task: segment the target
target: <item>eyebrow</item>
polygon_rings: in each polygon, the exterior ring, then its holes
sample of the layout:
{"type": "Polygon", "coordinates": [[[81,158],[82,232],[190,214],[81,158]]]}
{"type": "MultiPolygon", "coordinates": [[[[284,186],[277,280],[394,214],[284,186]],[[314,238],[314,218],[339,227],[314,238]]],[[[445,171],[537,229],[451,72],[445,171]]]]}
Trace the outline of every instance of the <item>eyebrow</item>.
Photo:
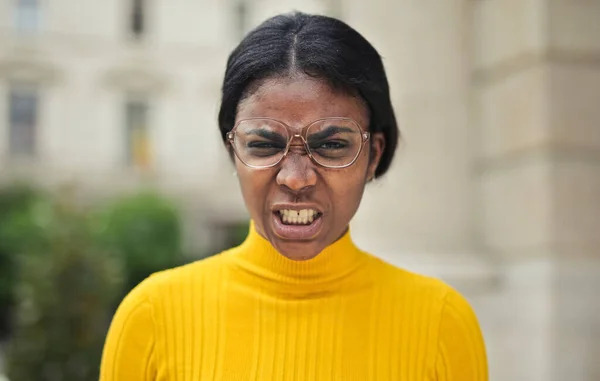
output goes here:
{"type": "Polygon", "coordinates": [[[244,135],[254,135],[267,139],[275,141],[286,142],[286,141],[285,137],[278,133],[265,129],[259,128],[255,128],[257,129],[250,129],[252,130],[245,131],[244,135]]]}
{"type": "Polygon", "coordinates": [[[328,126],[327,128],[321,131],[314,133],[310,134],[308,137],[309,142],[321,141],[333,135],[344,132],[357,132],[353,129],[348,127],[334,126],[328,126]]]}

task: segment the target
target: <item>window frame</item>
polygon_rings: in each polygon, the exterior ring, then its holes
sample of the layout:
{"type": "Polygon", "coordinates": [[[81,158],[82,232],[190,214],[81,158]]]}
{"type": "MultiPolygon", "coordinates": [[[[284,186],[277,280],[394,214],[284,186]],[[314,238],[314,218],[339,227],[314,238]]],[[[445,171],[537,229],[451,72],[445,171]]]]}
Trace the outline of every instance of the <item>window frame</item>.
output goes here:
{"type": "Polygon", "coordinates": [[[32,83],[13,82],[9,84],[6,96],[7,112],[7,132],[8,156],[12,159],[19,159],[34,158],[38,156],[39,146],[39,134],[41,122],[41,107],[42,100],[40,87],[32,83]],[[29,131],[23,132],[23,127],[29,131]],[[22,108],[28,109],[25,112],[22,108]],[[18,135],[22,133],[23,137],[18,135]]]}

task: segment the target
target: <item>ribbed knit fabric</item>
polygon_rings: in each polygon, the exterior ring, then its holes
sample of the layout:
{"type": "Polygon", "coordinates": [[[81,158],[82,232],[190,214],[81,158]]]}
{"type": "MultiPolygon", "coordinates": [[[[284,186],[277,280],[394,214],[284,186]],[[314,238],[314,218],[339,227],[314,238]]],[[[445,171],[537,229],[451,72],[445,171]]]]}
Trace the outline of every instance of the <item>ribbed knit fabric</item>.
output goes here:
{"type": "Polygon", "coordinates": [[[475,315],[467,302],[459,293],[440,281],[396,268],[358,249],[353,243],[348,233],[313,259],[306,261],[291,261],[279,253],[251,227],[247,240],[240,246],[201,261],[153,275],[136,287],[123,301],[114,318],[107,337],[101,365],[101,381],[316,381],[434,381],[487,381],[487,364],[483,340],[475,315]]]}

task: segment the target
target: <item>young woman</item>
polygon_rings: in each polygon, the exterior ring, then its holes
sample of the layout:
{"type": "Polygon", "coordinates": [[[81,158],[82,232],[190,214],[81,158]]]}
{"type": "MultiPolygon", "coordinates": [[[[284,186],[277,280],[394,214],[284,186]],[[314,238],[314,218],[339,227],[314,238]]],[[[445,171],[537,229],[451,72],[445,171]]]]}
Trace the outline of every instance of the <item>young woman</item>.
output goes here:
{"type": "Polygon", "coordinates": [[[153,275],[138,286],[124,300],[114,318],[106,342],[101,368],[101,381],[273,381],[277,380],[326,381],[422,381],[426,380],[487,381],[486,352],[477,319],[465,298],[441,281],[396,268],[359,249],[350,238],[349,225],[358,208],[367,182],[386,173],[394,155],[398,132],[385,72],[378,52],[360,34],[341,21],[322,16],[294,13],[271,18],[251,32],[229,56],[223,85],[219,127],[234,162],[241,190],[252,221],[247,240],[240,246],[195,263],[153,275]]]}

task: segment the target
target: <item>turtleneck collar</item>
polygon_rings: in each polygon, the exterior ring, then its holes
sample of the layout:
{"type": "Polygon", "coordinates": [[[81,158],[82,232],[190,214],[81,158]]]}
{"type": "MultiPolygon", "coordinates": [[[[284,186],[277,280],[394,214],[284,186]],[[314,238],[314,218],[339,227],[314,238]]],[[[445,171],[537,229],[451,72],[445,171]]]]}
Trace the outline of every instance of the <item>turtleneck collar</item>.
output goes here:
{"type": "Polygon", "coordinates": [[[305,291],[315,291],[319,288],[322,292],[324,286],[337,284],[364,264],[367,257],[352,241],[349,230],[339,239],[327,247],[315,257],[307,260],[291,260],[280,253],[263,237],[256,230],[253,221],[251,221],[248,235],[244,242],[235,250],[234,256],[238,265],[244,270],[270,283],[281,285],[287,284],[296,287],[303,285],[311,289],[300,288],[305,291]]]}

